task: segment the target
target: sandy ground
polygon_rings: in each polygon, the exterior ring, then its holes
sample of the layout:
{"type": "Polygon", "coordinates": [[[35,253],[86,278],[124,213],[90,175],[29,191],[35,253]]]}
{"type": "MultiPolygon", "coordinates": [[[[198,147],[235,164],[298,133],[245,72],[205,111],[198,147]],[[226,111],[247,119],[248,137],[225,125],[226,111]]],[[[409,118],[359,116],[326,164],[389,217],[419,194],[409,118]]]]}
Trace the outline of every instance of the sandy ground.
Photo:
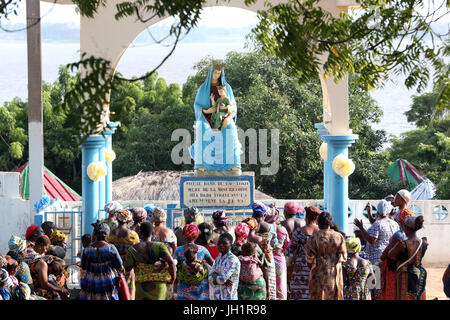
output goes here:
{"type": "Polygon", "coordinates": [[[433,266],[427,267],[425,264],[424,266],[427,271],[426,292],[427,300],[431,300],[438,297],[438,300],[448,300],[443,290],[442,277],[446,268],[447,267],[437,267],[433,266]]]}

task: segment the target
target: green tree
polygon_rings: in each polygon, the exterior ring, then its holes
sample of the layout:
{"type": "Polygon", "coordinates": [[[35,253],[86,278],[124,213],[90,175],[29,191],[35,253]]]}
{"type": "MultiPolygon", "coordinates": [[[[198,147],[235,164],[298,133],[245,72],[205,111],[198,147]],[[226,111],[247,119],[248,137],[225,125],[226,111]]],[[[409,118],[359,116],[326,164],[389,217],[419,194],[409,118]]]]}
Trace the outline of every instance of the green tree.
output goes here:
{"type": "Polygon", "coordinates": [[[435,102],[437,97],[437,93],[426,93],[418,96],[412,95],[413,101],[410,109],[404,113],[407,117],[408,122],[414,123],[418,127],[424,127],[429,125],[436,109],[435,106],[435,102]]]}

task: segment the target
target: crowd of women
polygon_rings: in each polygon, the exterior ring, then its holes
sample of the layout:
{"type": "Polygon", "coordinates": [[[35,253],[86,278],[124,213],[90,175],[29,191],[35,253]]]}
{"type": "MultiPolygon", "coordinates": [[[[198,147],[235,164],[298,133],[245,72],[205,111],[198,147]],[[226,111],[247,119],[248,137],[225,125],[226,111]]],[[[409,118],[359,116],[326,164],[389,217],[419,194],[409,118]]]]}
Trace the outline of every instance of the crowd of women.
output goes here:
{"type": "MultiPolygon", "coordinates": [[[[354,236],[346,236],[333,221],[331,214],[314,206],[302,207],[293,200],[284,205],[284,218],[276,206],[258,202],[253,204],[253,214],[232,227],[224,210],[215,211],[212,216],[212,224],[206,223],[196,207],[185,208],[183,224],[174,230],[166,226],[167,214],[162,208],[152,206],[125,209],[117,202],[108,203],[105,207],[108,217],[93,224],[93,233],[82,236],[82,247],[79,266],[81,270],[79,300],[339,300],[425,300],[426,271],[421,262],[428,246],[427,239],[418,237],[416,232],[423,227],[423,216],[416,216],[407,208],[410,198],[409,191],[402,190],[378,203],[376,217],[372,215],[370,205],[367,209],[370,226],[364,226],[362,221],[355,219],[354,236]],[[375,277],[374,268],[380,268],[381,280],[375,277]],[[305,219],[297,219],[298,213],[304,213],[305,219]]],[[[70,299],[67,283],[68,276],[64,260],[67,237],[50,222],[44,222],[41,226],[33,225],[28,228],[24,239],[13,235],[9,242],[9,252],[0,256],[0,296],[2,300],[70,299]]]]}

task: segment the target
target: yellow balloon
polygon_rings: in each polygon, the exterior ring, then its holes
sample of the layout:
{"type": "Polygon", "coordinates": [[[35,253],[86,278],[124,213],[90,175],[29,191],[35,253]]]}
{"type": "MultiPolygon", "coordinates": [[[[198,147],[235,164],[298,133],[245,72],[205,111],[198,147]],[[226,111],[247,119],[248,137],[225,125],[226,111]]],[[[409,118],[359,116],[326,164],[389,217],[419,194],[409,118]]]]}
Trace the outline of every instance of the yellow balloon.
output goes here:
{"type": "Polygon", "coordinates": [[[105,152],[105,159],[107,162],[111,162],[115,160],[116,159],[116,155],[114,151],[111,149],[106,149],[105,152]]]}
{"type": "Polygon", "coordinates": [[[342,154],[340,154],[333,159],[332,166],[333,170],[340,176],[343,177],[341,178],[347,177],[353,173],[355,169],[355,166],[352,160],[347,158],[347,157],[342,154]]]}
{"type": "Polygon", "coordinates": [[[94,181],[98,181],[105,177],[107,173],[107,168],[105,163],[101,162],[93,162],[88,165],[87,172],[87,174],[90,179],[94,181]]]}
{"type": "Polygon", "coordinates": [[[322,160],[326,161],[327,159],[327,143],[323,142],[320,147],[319,149],[319,153],[321,157],[322,160]]]}

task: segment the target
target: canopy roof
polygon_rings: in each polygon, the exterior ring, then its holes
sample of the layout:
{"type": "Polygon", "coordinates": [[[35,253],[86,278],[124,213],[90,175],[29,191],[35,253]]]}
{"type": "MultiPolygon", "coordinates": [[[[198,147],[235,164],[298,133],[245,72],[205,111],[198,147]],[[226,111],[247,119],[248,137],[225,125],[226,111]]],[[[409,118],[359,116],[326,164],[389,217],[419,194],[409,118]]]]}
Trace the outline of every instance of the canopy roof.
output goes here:
{"type": "MultiPolygon", "coordinates": [[[[48,169],[44,166],[44,193],[49,196],[52,200],[56,198],[62,201],[81,201],[81,196],[68,186],[48,169]]],[[[18,168],[17,172],[20,172],[20,193],[23,199],[29,199],[30,194],[29,183],[29,167],[28,162],[18,168]]]]}

